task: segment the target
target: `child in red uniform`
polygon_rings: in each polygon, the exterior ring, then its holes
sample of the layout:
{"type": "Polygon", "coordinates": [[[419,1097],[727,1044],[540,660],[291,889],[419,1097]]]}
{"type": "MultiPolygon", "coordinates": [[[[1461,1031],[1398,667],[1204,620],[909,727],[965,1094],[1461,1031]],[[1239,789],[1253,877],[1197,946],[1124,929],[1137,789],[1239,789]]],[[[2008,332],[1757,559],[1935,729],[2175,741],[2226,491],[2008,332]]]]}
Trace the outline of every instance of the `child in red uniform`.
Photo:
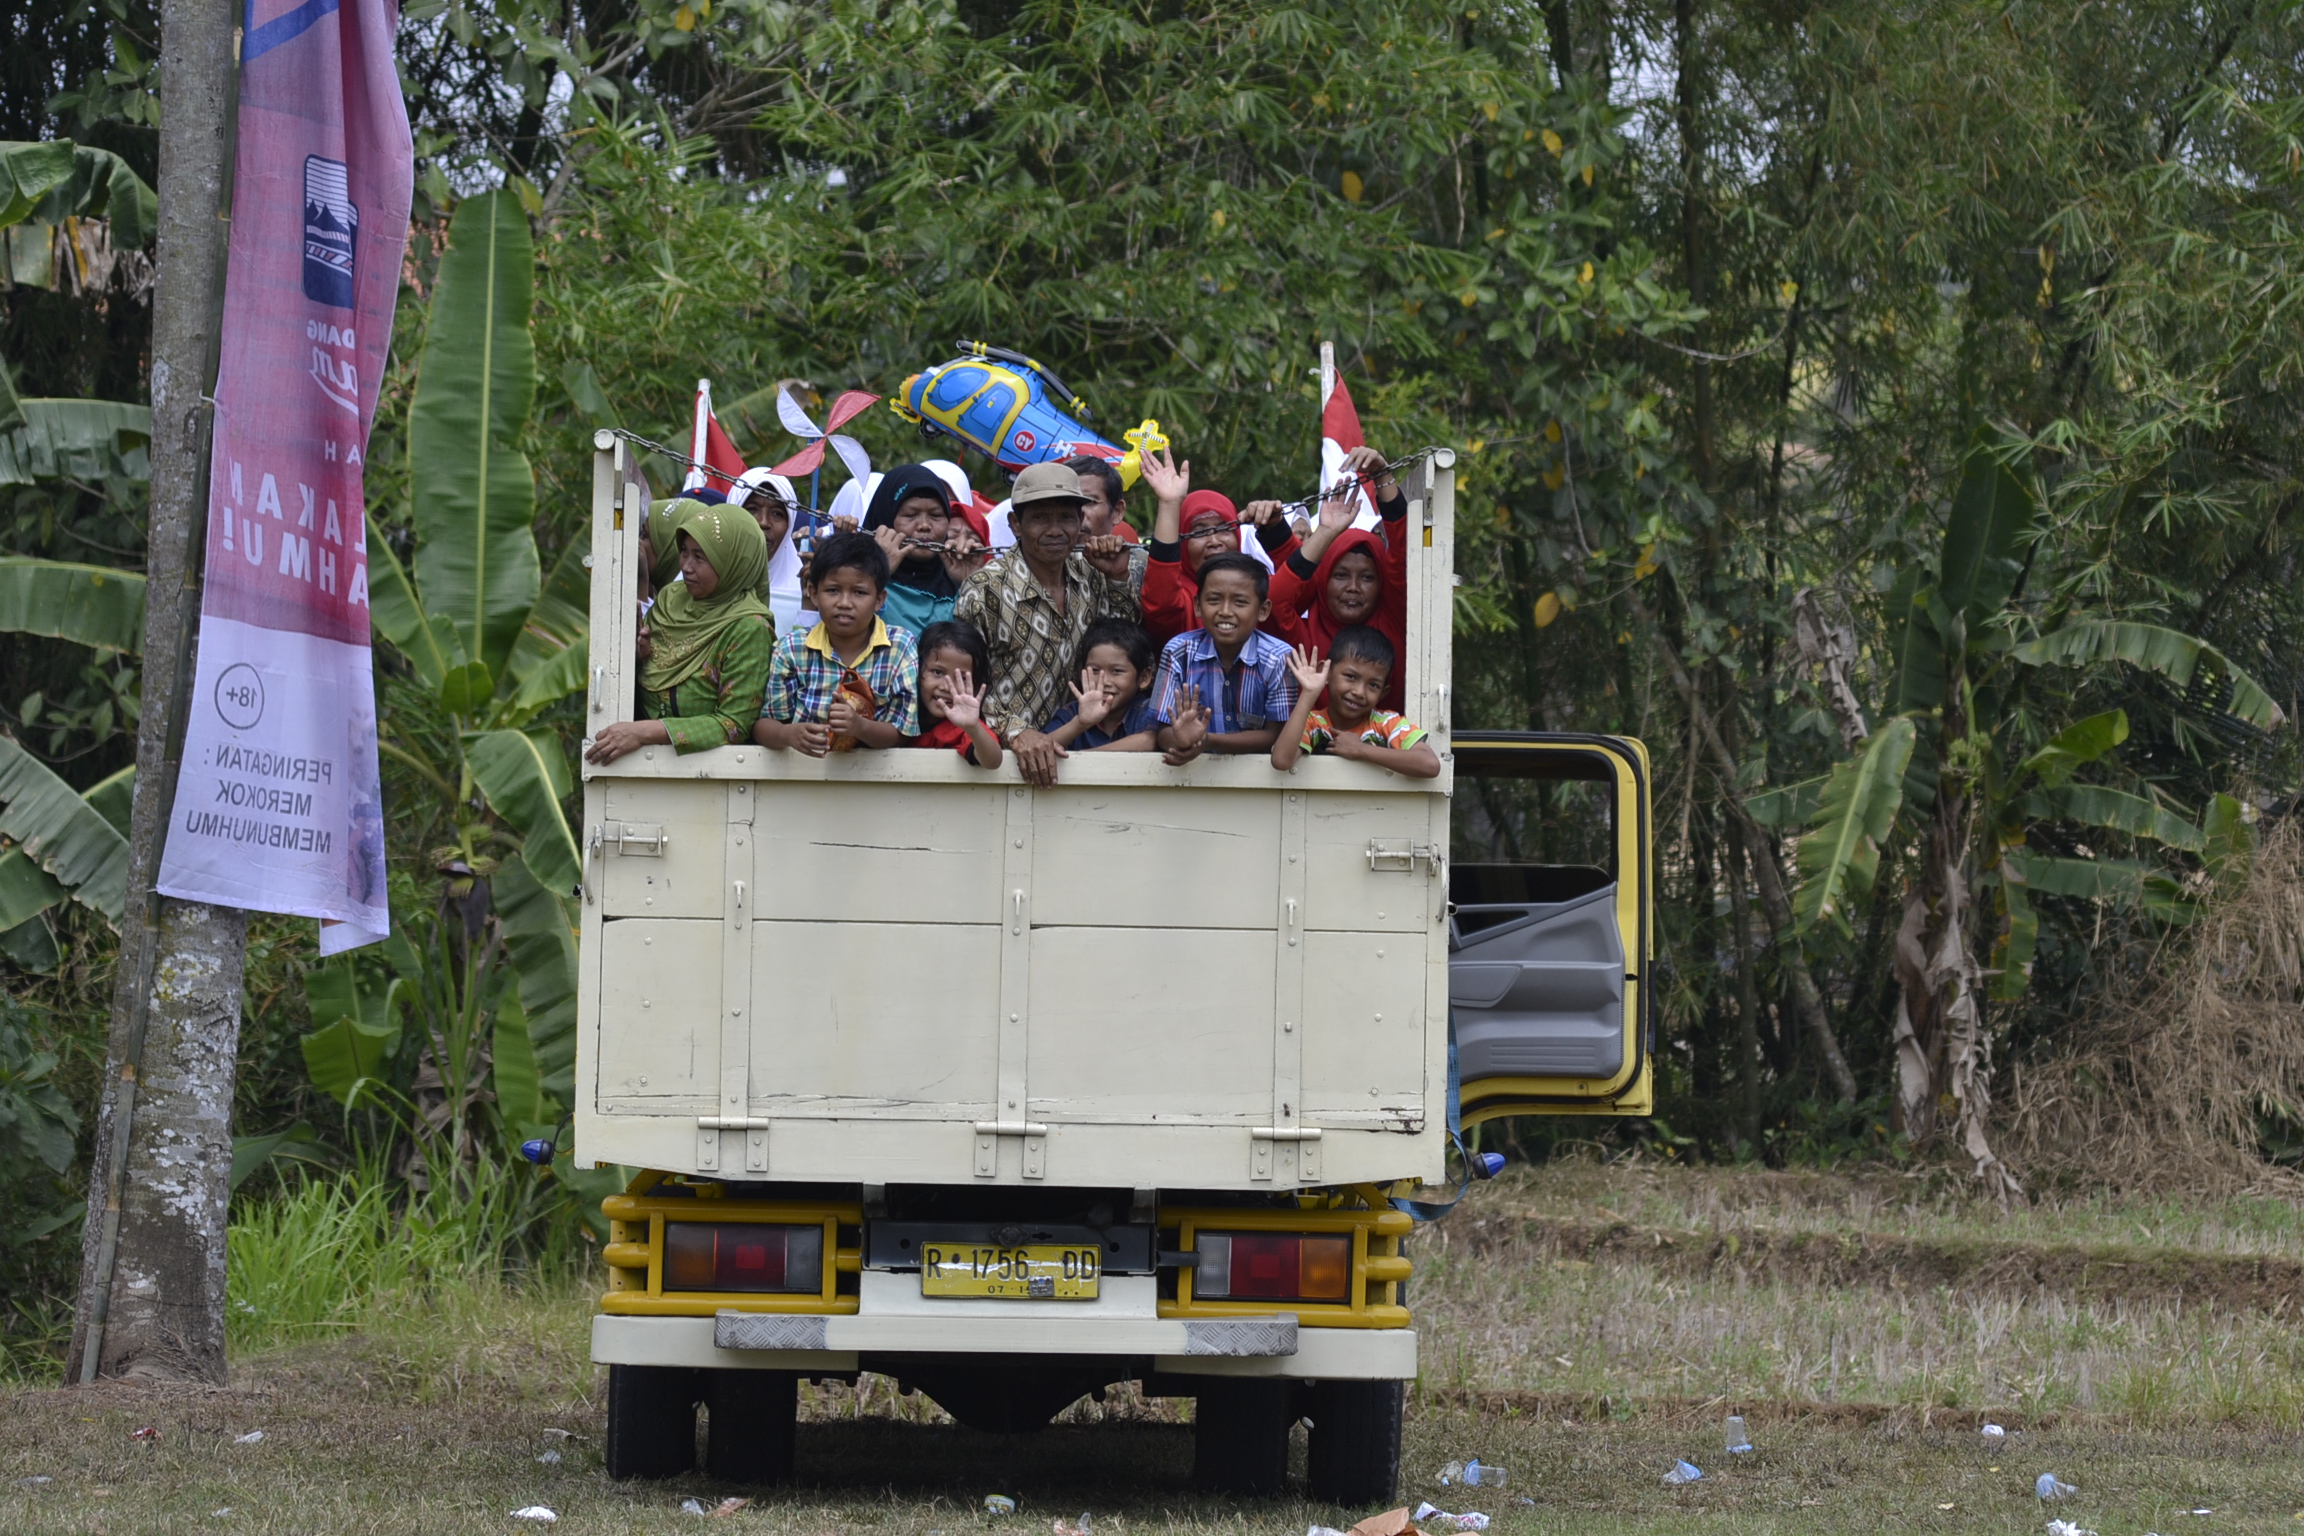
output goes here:
{"type": "Polygon", "coordinates": [[[948,620],[930,624],[920,633],[917,695],[921,717],[929,727],[907,744],[918,748],[953,748],[968,762],[987,769],[999,768],[1004,754],[998,738],[982,723],[980,706],[991,672],[988,649],[978,629],[964,621],[948,620]]]}
{"type": "Polygon", "coordinates": [[[1288,657],[1288,668],[1301,690],[1291,715],[1271,750],[1274,769],[1289,772],[1303,753],[1327,754],[1370,763],[1411,777],[1436,778],[1442,767],[1423,730],[1398,713],[1377,707],[1395,670],[1396,652],[1388,638],[1370,626],[1350,626],[1334,634],[1325,662],[1301,644],[1288,657]],[[1324,688],[1328,695],[1326,709],[1315,708],[1324,688]]]}
{"type": "MultiPolygon", "coordinates": [[[[1316,527],[1303,544],[1277,563],[1270,589],[1273,614],[1268,626],[1290,643],[1308,648],[1316,658],[1327,656],[1334,637],[1344,628],[1361,624],[1377,629],[1398,650],[1405,642],[1407,500],[1376,449],[1363,447],[1347,454],[1343,472],[1352,477],[1365,476],[1381,522],[1381,535],[1351,526],[1359,499],[1347,492],[1353,481],[1339,481],[1339,493],[1322,502],[1316,527]]],[[[1396,711],[1402,704],[1401,680],[1396,669],[1380,707],[1396,711]]],[[[1249,517],[1271,519],[1277,504],[1256,502],[1249,507],[1249,517]]]]}
{"type": "MultiPolygon", "coordinates": [[[[1197,625],[1198,575],[1205,561],[1221,553],[1242,552],[1245,523],[1227,496],[1213,490],[1190,491],[1190,464],[1174,465],[1164,449],[1142,459],[1143,478],[1159,499],[1141,597],[1144,624],[1156,647],[1197,625]]],[[[1294,532],[1277,513],[1278,503],[1261,501],[1250,508],[1256,536],[1275,568],[1281,567],[1299,547],[1294,532]]]]}

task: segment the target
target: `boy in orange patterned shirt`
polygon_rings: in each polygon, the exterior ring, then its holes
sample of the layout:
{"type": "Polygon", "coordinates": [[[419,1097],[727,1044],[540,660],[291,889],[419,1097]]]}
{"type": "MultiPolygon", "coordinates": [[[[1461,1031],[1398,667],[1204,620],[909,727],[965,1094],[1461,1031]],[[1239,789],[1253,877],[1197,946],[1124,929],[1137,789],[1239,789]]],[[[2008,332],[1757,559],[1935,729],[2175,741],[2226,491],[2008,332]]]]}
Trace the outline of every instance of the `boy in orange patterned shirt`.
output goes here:
{"type": "Polygon", "coordinates": [[[1412,777],[1436,778],[1441,770],[1440,760],[1427,741],[1427,733],[1398,713],[1376,708],[1396,663],[1396,650],[1386,637],[1369,626],[1350,626],[1336,633],[1324,663],[1304,646],[1295,647],[1286,663],[1301,692],[1270,753],[1275,770],[1290,771],[1303,753],[1324,753],[1365,762],[1412,777]],[[1326,709],[1314,707],[1327,691],[1326,709]]]}

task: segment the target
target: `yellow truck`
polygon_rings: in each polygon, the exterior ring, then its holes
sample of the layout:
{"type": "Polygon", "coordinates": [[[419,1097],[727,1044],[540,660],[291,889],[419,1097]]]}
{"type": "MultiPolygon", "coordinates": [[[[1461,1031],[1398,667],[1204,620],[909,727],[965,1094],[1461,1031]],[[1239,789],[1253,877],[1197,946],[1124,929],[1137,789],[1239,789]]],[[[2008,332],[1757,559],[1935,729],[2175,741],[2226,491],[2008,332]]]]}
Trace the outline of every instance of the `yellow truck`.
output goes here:
{"type": "MultiPolygon", "coordinates": [[[[1650,799],[1646,752],[1628,738],[1454,731],[1451,683],[1453,453],[1439,449],[1409,472],[1406,703],[1444,758],[1436,781],[1316,756],[1281,774],[1262,756],[1166,765],[1156,753],[1073,755],[1052,789],[936,751],[858,751],[818,758],[744,745],[684,755],[659,745],[585,771],[576,1158],[647,1169],[604,1206],[612,1228],[591,1353],[609,1368],[606,1462],[615,1477],[670,1475],[696,1465],[700,1404],[710,1472],[746,1482],[790,1475],[798,1381],[883,1373],[974,1427],[1021,1431],[1118,1382],[1196,1400],[1196,1478],[1214,1491],[1275,1492],[1286,1480],[1291,1428],[1308,1419],[1310,1493],[1337,1502],[1390,1498],[1397,1480],[1404,1384],[1417,1374],[1409,1189],[1448,1177],[1452,1058],[1466,1127],[1505,1114],[1642,1114],[1649,1110],[1650,799]]],[[[631,718],[643,486],[624,440],[596,438],[589,728],[631,718]]]]}

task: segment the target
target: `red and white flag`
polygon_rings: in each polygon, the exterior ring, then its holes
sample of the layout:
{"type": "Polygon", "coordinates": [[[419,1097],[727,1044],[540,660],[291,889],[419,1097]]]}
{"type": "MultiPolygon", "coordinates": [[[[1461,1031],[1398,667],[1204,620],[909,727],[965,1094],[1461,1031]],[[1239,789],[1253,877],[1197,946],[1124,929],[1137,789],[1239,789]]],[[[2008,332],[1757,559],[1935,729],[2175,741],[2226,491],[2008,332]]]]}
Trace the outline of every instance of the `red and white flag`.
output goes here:
{"type": "MultiPolygon", "coordinates": [[[[1321,452],[1320,489],[1324,492],[1345,478],[1344,459],[1351,450],[1365,445],[1354,402],[1335,365],[1332,343],[1321,343],[1321,452]]],[[[1355,526],[1374,529],[1381,522],[1365,485],[1358,488],[1355,526]]]]}
{"type": "Polygon", "coordinates": [[[157,889],[172,898],[320,918],[323,955],[384,938],[389,928],[365,534],[364,466],[406,249],[414,153],[393,53],[397,16],[392,0],[247,0],[240,54],[237,149],[220,367],[215,393],[203,598],[193,699],[157,889]]]}
{"type": "Polygon", "coordinates": [[[683,481],[683,490],[689,492],[708,486],[724,495],[732,492],[735,480],[746,473],[748,466],[716,418],[711,406],[711,387],[708,379],[698,379],[689,457],[710,469],[692,466],[683,481]]]}

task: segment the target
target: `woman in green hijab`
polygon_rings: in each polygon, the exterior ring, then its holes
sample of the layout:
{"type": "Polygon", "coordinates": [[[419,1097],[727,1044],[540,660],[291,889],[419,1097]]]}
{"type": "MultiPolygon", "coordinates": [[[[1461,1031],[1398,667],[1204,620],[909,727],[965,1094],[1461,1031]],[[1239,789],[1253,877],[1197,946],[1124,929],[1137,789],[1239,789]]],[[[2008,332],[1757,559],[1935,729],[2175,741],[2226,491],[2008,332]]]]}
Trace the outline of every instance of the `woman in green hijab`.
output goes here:
{"type": "Polygon", "coordinates": [[[651,718],[609,725],[596,734],[586,756],[595,763],[608,763],[640,746],[668,744],[681,754],[748,740],[761,711],[775,636],[772,616],[756,593],[766,566],[766,543],[757,522],[741,507],[681,500],[664,509],[682,578],[660,588],[642,629],[648,640],[640,675],[642,710],[651,718]]]}

